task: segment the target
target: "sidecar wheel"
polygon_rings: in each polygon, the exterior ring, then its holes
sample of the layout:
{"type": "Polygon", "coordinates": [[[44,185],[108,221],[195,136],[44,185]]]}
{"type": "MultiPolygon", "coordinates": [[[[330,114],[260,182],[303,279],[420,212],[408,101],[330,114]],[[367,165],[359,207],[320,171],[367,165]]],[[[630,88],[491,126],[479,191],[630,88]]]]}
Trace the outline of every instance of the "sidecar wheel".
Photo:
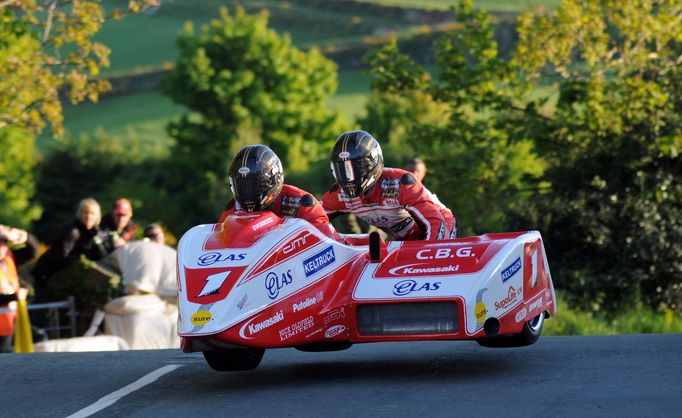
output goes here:
{"type": "Polygon", "coordinates": [[[211,368],[217,371],[242,371],[255,369],[260,363],[265,351],[264,349],[244,348],[233,348],[229,349],[220,349],[203,351],[204,357],[211,368]]]}
{"type": "Polygon", "coordinates": [[[545,316],[544,312],[540,314],[525,323],[522,332],[517,334],[498,337],[488,338],[477,340],[477,341],[481,346],[493,348],[510,347],[519,347],[532,345],[538,340],[542,332],[545,316]]]}

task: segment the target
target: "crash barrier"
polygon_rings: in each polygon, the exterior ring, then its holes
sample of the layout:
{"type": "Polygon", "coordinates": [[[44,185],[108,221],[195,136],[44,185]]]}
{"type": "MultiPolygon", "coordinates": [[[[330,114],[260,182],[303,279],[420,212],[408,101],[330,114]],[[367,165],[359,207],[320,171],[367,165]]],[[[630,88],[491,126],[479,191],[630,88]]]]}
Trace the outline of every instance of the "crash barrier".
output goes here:
{"type": "Polygon", "coordinates": [[[46,310],[47,326],[39,328],[56,338],[62,338],[62,331],[68,331],[71,337],[76,337],[76,322],[78,314],[75,307],[75,300],[73,296],[70,296],[66,299],[61,301],[28,305],[28,310],[33,311],[46,310]],[[62,325],[62,314],[64,314],[69,323],[62,325]]]}

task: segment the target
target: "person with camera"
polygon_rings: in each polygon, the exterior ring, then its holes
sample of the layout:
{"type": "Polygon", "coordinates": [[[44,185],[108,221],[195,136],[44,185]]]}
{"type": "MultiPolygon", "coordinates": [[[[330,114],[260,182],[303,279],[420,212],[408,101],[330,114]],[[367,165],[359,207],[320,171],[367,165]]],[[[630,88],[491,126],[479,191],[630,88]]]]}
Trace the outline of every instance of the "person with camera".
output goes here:
{"type": "Polygon", "coordinates": [[[16,300],[26,300],[28,291],[25,287],[21,287],[20,279],[17,268],[33,259],[37,253],[38,243],[35,237],[24,230],[0,224],[0,353],[13,352],[12,340],[15,331],[16,305],[16,300]]]}

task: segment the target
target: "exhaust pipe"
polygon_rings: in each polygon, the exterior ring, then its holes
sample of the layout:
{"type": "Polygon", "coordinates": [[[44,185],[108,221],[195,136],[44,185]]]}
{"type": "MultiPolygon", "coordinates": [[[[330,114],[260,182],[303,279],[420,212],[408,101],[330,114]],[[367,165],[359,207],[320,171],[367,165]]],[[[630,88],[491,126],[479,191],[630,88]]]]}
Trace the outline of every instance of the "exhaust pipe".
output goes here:
{"type": "Polygon", "coordinates": [[[488,318],[485,322],[483,327],[487,337],[492,337],[497,336],[500,330],[500,323],[498,319],[496,318],[488,318]]]}

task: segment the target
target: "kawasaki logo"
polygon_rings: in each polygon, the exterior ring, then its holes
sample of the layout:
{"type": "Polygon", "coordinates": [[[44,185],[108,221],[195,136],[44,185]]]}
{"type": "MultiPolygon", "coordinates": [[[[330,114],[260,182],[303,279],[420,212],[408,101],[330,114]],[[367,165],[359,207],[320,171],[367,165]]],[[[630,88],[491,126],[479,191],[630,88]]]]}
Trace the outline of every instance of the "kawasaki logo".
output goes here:
{"type": "Polygon", "coordinates": [[[402,275],[418,275],[441,274],[454,273],[459,270],[459,265],[453,265],[434,267],[414,267],[417,266],[424,266],[424,264],[416,263],[417,264],[412,264],[395,267],[389,270],[390,274],[399,276],[402,275]]]}
{"type": "Polygon", "coordinates": [[[240,336],[245,339],[250,339],[254,338],[253,335],[283,320],[284,318],[283,311],[279,310],[275,315],[260,322],[256,323],[250,323],[250,321],[243,325],[240,330],[240,336]],[[248,337],[246,334],[248,331],[248,337]]]}

